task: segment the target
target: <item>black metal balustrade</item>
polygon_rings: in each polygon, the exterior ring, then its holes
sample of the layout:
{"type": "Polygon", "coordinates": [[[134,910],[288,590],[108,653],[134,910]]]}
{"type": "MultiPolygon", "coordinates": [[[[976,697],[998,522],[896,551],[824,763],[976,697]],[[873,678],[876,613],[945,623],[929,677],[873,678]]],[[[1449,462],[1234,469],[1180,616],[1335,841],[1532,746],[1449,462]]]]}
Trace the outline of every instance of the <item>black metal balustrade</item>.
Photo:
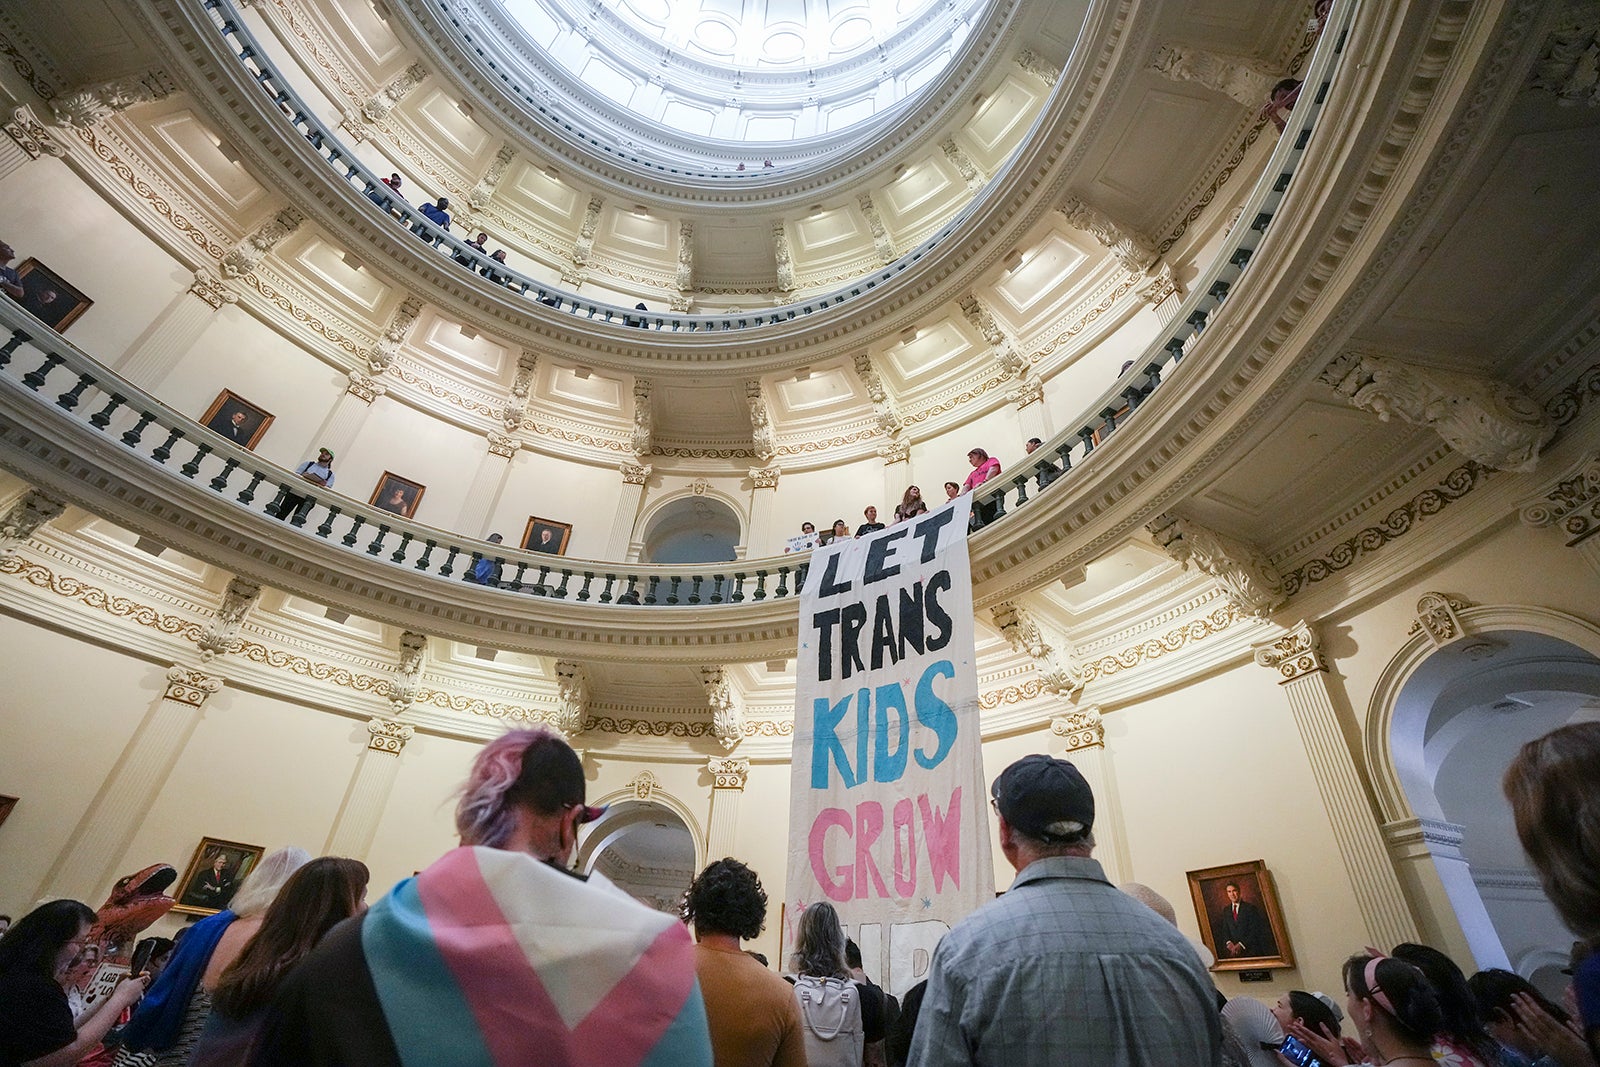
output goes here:
{"type": "Polygon", "coordinates": [[[974,490],[974,527],[994,522],[1079,468],[1088,456],[1131,418],[1194,347],[1243,274],[1269,229],[1305,153],[1338,66],[1355,3],[1336,4],[1307,70],[1300,96],[1266,168],[1242,208],[1240,215],[1209,268],[1193,283],[1169,325],[1096,401],[1090,404],[1069,426],[1012,468],[974,490]]]}

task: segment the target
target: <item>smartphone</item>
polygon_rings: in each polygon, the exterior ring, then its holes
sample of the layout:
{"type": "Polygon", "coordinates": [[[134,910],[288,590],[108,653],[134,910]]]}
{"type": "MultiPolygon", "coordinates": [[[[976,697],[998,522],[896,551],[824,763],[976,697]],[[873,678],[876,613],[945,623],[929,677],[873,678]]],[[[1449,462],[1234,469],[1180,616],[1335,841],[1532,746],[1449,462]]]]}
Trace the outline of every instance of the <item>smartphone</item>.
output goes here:
{"type": "Polygon", "coordinates": [[[1278,1051],[1281,1055],[1299,1067],[1324,1067],[1323,1063],[1315,1056],[1312,1049],[1300,1040],[1292,1036],[1287,1036],[1278,1051]]]}
{"type": "Polygon", "coordinates": [[[151,938],[146,938],[138,943],[132,956],[129,973],[134,976],[139,976],[147,971],[150,958],[155,947],[155,941],[151,938]]]}

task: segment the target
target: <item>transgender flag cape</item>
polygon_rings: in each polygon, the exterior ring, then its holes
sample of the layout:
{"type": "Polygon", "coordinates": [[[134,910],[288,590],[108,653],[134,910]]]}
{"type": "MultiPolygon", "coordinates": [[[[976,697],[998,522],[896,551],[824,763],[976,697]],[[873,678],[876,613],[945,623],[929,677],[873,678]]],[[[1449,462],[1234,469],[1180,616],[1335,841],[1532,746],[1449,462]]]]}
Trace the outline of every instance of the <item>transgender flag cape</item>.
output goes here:
{"type": "Polygon", "coordinates": [[[417,877],[402,882],[368,911],[362,926],[362,947],[390,1032],[406,1067],[675,1067],[712,1064],[704,1005],[696,982],[692,944],[681,922],[645,907],[599,876],[585,882],[521,853],[464,846],[449,853],[417,877]]]}

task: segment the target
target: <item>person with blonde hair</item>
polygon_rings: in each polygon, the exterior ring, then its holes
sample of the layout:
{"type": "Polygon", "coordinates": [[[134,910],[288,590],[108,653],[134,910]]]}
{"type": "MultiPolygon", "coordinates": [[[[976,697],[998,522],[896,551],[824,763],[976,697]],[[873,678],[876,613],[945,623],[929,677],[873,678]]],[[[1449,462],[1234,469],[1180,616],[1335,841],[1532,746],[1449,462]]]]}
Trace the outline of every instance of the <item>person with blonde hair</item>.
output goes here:
{"type": "Polygon", "coordinates": [[[116,1067],[180,1067],[188,1062],[210,1011],[210,989],[260,927],[264,914],[289,878],[312,859],[304,849],[290,846],[267,854],[240,885],[228,908],[191,926],[166,966],[122,1032],[116,1067]]]}
{"type": "Polygon", "coordinates": [[[612,1063],[712,1067],[711,1046],[690,935],[673,917],[648,908],[597,874],[586,876],[570,871],[581,827],[605,812],[586,803],[586,782],[580,758],[556,732],[540,728],[510,731],[480,748],[461,792],[455,815],[461,846],[398,885],[363,914],[336,925],[277,990],[249,1064],[290,1067],[381,1066],[446,1063],[459,1067],[533,1063],[544,1067],[612,1063]]]}
{"type": "Polygon", "coordinates": [[[808,1064],[853,1064],[859,1067],[864,1062],[866,1046],[884,1038],[882,990],[853,980],[846,957],[846,937],[835,908],[824,900],[807,905],[798,922],[794,960],[797,977],[795,992],[800,1004],[802,1029],[808,1064]]]}
{"type": "Polygon", "coordinates": [[[1565,923],[1588,944],[1587,954],[1573,969],[1573,985],[1586,1042],[1594,1058],[1600,1062],[1600,770],[1600,721],[1566,725],[1524,745],[1508,767],[1502,786],[1511,805],[1519,840],[1538,873],[1546,894],[1565,923]]]}

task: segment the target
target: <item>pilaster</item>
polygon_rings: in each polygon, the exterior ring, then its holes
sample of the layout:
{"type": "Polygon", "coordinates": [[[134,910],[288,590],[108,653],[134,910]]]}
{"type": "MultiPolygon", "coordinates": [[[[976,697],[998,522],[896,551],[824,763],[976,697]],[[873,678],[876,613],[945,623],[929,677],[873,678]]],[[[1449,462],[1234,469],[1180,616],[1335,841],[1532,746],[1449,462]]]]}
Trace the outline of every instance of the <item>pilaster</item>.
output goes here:
{"type": "Polygon", "coordinates": [[[1095,800],[1096,816],[1093,831],[1096,842],[1095,857],[1101,864],[1111,882],[1119,884],[1133,879],[1133,869],[1127,846],[1127,837],[1111,754],[1106,746],[1103,717],[1098,706],[1086,705],[1071,710],[1068,714],[1054,718],[1051,723],[1051,734],[1064,739],[1064,755],[1080,772],[1088,783],[1095,800]]]}
{"type": "Polygon", "coordinates": [[[146,390],[158,389],[172,369],[197,343],[214,316],[223,305],[237,303],[237,295],[221,279],[205,268],[194,271],[194,280],[188,289],[175,295],[113,365],[122,376],[146,390]]]}
{"type": "Polygon", "coordinates": [[[457,521],[457,529],[470,532],[477,531],[473,536],[486,536],[493,531],[488,529],[489,520],[509,478],[513,459],[520,444],[513,438],[491,430],[486,441],[486,449],[472,478],[457,521]]]}
{"type": "Polygon", "coordinates": [[[652,465],[645,463],[624,463],[619,468],[622,480],[617,506],[604,559],[622,560],[627,553],[647,485],[652,472],[652,465]]]}
{"type": "Polygon", "coordinates": [[[367,855],[398,774],[401,754],[414,733],[414,728],[391,719],[374,717],[366,723],[367,743],[359,756],[350,782],[328,835],[323,852],[327,854],[360,859],[367,855]]]}
{"type": "Polygon", "coordinates": [[[36,893],[35,899],[64,897],[99,901],[122,866],[125,848],[163,788],[195,728],[207,699],[222,689],[223,679],[176,663],[163,673],[161,696],[151,705],[128,741],[114,767],[80,819],[36,893]]]}
{"type": "Polygon", "coordinates": [[[752,483],[750,510],[750,528],[746,540],[750,553],[758,557],[781,551],[781,546],[774,530],[774,508],[777,488],[781,474],[781,467],[751,468],[748,473],[752,483]]]}
{"type": "Polygon", "coordinates": [[[748,759],[733,757],[715,757],[708,758],[707,769],[713,780],[707,838],[707,861],[711,862],[735,854],[739,806],[748,776],[750,764],[748,759]]]}
{"type": "Polygon", "coordinates": [[[351,370],[348,377],[346,390],[339,395],[329,413],[318,430],[309,449],[325,447],[338,456],[346,454],[360,436],[373,402],[385,392],[385,387],[358,370],[351,370]]]}
{"type": "Polygon", "coordinates": [[[1456,960],[1474,960],[1477,969],[1512,968],[1461,849],[1464,827],[1436,819],[1412,818],[1384,824],[1383,832],[1391,857],[1415,899],[1428,903],[1424,913],[1426,924],[1417,940],[1436,946],[1456,960]]]}
{"type": "Polygon", "coordinates": [[[1418,926],[1384,846],[1376,818],[1361,783],[1357,768],[1341,729],[1333,698],[1327,683],[1327,667],[1317,632],[1303,620],[1277,640],[1255,646],[1255,662],[1277,673],[1300,734],[1320,798],[1363,920],[1367,944],[1389,947],[1400,942],[1418,940],[1418,926]]]}

